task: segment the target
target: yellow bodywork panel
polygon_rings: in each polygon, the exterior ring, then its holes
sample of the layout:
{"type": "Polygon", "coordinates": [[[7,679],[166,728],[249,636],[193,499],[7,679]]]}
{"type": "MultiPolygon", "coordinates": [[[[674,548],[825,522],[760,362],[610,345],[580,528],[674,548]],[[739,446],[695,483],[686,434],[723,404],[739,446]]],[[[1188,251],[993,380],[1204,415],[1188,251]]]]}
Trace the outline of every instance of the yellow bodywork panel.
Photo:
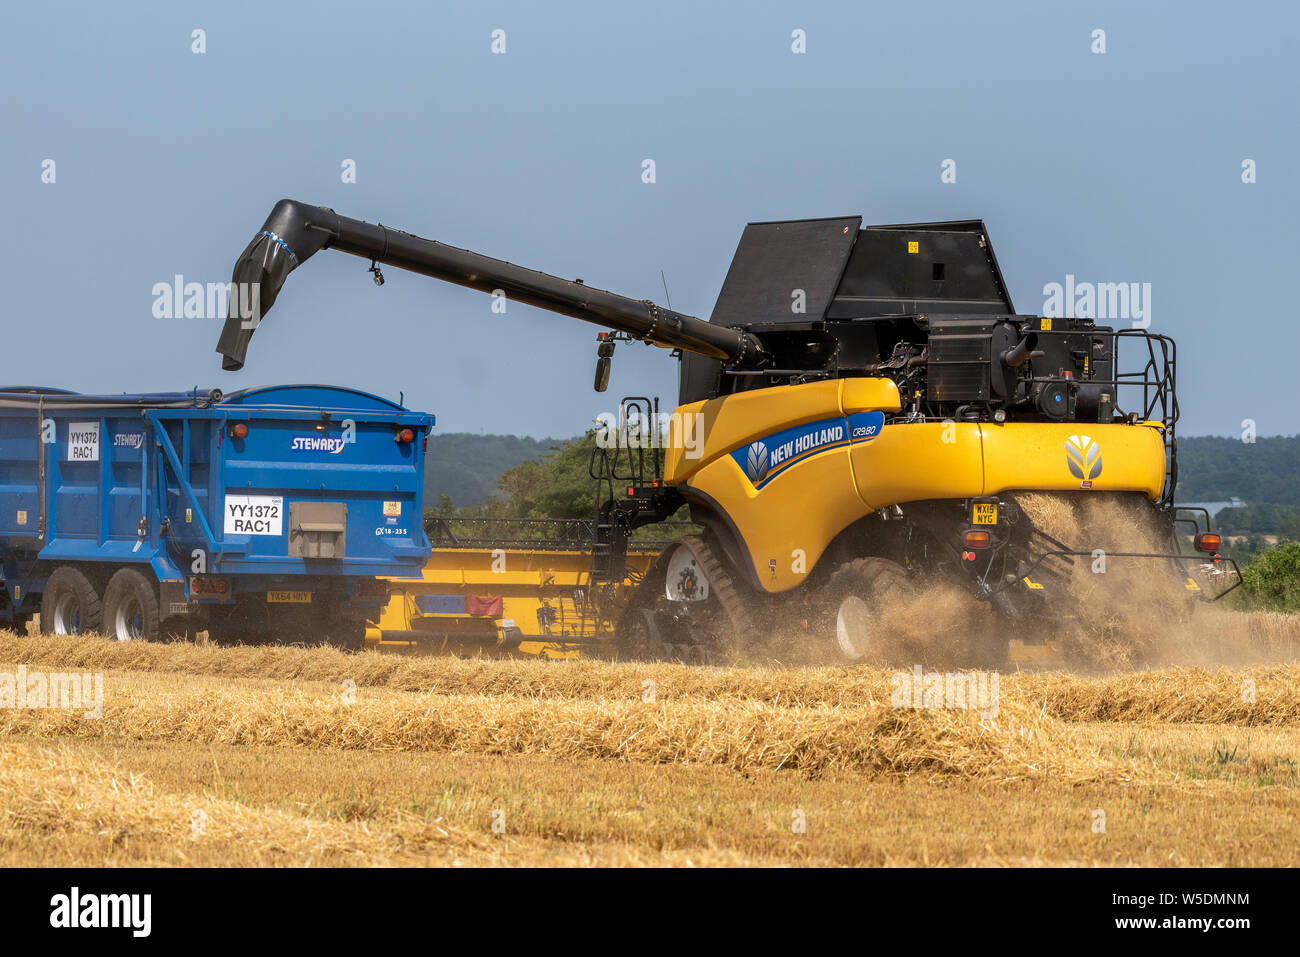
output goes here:
{"type": "Polygon", "coordinates": [[[983,494],[983,466],[980,426],[974,423],[919,422],[884,427],[877,439],[853,445],[851,456],[857,487],[863,501],[870,510],[922,499],[975,497],[983,494]]]}
{"type": "Polygon", "coordinates": [[[780,593],[800,584],[839,532],[869,512],[896,504],[929,499],[963,499],[1022,489],[1065,491],[1139,491],[1156,500],[1165,483],[1165,450],[1159,424],[904,422],[884,424],[884,415],[900,410],[900,395],[890,379],[858,378],[752,390],[681,407],[674,416],[701,415],[703,443],[695,454],[688,454],[682,442],[672,442],[666,456],[666,481],[691,501],[721,512],[749,554],[755,579],[767,592],[780,593]]]}
{"type": "Polygon", "coordinates": [[[678,408],[672,417],[682,423],[689,416],[700,416],[703,454],[692,456],[687,453],[684,442],[670,439],[665,457],[665,483],[675,485],[684,482],[713,457],[749,443],[757,436],[779,432],[811,421],[868,410],[897,411],[900,407],[897,386],[889,379],[862,378],[830,380],[798,385],[756,390],[689,404],[678,408]]]}
{"type": "Polygon", "coordinates": [[[981,424],[984,455],[984,495],[1017,489],[1080,491],[1084,481],[1091,482],[1090,489],[1102,491],[1143,491],[1150,499],[1158,499],[1164,488],[1167,467],[1161,425],[1093,424],[1077,423],[1051,423],[981,424]],[[1082,479],[1068,468],[1071,457],[1084,475],[1082,479]]]}
{"type": "Polygon", "coordinates": [[[783,592],[798,585],[813,568],[834,536],[870,511],[857,493],[847,447],[809,457],[787,468],[774,483],[757,490],[731,455],[724,455],[713,460],[691,478],[690,487],[705,493],[725,512],[738,531],[751,555],[761,585],[769,592],[783,592]]]}

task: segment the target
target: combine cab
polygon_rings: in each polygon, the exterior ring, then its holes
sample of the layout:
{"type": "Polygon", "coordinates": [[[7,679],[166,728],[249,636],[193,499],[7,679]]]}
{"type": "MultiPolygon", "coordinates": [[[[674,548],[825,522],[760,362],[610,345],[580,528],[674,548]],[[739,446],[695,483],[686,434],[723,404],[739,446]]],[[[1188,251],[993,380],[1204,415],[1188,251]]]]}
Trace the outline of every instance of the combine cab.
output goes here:
{"type": "MultiPolygon", "coordinates": [[[[590,586],[626,583],[628,547],[636,529],[668,519],[685,506],[703,534],[674,541],[649,566],[618,621],[618,640],[629,655],[711,658],[740,653],[776,625],[791,623],[851,661],[882,658],[898,596],[917,583],[948,582],[1013,618],[1060,614],[1062,584],[1103,551],[1113,575],[1172,575],[1172,589],[1214,599],[1238,581],[1217,556],[1215,537],[1171,503],[1177,476],[1174,342],[1161,334],[1096,325],[1091,319],[1020,315],[1012,304],[982,221],[863,227],[858,217],[751,224],[745,229],[710,322],[316,207],[283,200],[235,264],[234,283],[258,285],[261,310],[255,317],[232,315],[218,345],[226,368],[241,368],[251,334],[290,273],[317,251],[328,248],[457,283],[602,325],[595,386],[603,391],[617,342],[634,339],[670,348],[681,361],[679,406],[667,419],[663,465],[624,484],[611,468],[592,472],[610,487],[594,528],[590,586]],[[1043,496],[1067,503],[1110,501],[1143,530],[1136,546],[1125,546],[1096,521],[1048,527],[1043,496]],[[1201,552],[1180,548],[1179,523],[1187,523],[1201,552]],[[704,437],[699,448],[682,440],[687,431],[704,437]]],[[[984,661],[1000,662],[1017,630],[1013,625],[979,652],[984,661]]]]}

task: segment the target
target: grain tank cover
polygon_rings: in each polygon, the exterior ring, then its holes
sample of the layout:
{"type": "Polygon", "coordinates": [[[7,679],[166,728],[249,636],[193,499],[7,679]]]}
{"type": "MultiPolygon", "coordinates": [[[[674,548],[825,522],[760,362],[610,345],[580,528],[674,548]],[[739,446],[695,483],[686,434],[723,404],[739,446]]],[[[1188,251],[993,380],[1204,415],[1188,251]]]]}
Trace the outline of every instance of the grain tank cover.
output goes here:
{"type": "Polygon", "coordinates": [[[957,315],[1004,315],[1015,313],[981,220],[861,227],[861,217],[751,223],[745,228],[710,320],[718,325],[786,324],[833,319],[853,319],[926,314],[957,315]],[[803,290],[803,312],[793,310],[796,290],[803,290]]]}
{"type": "Polygon", "coordinates": [[[745,325],[753,323],[782,323],[823,318],[830,306],[859,231],[861,216],[753,223],[746,225],[709,321],[719,325],[745,325]],[[796,290],[803,290],[802,312],[794,311],[796,290]]]}
{"type": "Polygon", "coordinates": [[[827,317],[846,319],[869,317],[930,314],[969,315],[1006,315],[1015,313],[982,220],[867,227],[860,231],[827,317]]]}

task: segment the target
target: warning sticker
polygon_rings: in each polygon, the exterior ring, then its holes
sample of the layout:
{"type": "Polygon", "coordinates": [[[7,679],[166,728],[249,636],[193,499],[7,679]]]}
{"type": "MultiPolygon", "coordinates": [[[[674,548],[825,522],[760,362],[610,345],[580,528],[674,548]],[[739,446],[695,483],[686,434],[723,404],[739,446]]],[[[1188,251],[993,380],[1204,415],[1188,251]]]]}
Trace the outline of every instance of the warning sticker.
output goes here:
{"type": "Polygon", "coordinates": [[[919,254],[919,241],[908,241],[908,254],[919,254]]]}
{"type": "Polygon", "coordinates": [[[224,530],[226,534],[279,536],[283,533],[283,498],[278,496],[229,495],[225,495],[224,530]]]}
{"type": "Polygon", "coordinates": [[[382,513],[384,517],[396,517],[401,515],[401,505],[400,501],[384,501],[382,513]]]}
{"type": "Polygon", "coordinates": [[[67,462],[98,462],[100,457],[100,422],[93,422],[69,423],[67,462]]]}

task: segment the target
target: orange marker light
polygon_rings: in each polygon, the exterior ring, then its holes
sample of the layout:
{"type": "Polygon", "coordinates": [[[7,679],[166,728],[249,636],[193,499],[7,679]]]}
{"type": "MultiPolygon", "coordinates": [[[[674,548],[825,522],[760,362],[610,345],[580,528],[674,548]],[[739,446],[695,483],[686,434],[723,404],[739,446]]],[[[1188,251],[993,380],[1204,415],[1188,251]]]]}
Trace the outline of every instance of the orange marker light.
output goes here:
{"type": "Polygon", "coordinates": [[[1216,552],[1220,549],[1222,542],[1221,536],[1216,533],[1203,533],[1196,536],[1194,544],[1195,549],[1199,551],[1210,553],[1216,552]]]}

